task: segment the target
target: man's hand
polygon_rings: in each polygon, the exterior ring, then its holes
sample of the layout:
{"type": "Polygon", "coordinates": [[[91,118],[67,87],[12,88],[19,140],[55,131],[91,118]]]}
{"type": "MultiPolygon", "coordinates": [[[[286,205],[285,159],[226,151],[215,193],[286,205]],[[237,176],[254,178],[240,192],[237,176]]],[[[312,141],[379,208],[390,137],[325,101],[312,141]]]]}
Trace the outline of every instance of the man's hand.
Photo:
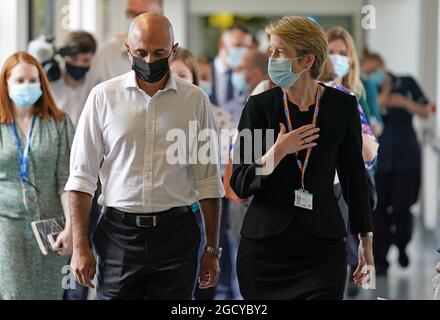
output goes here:
{"type": "Polygon", "coordinates": [[[199,277],[199,289],[207,289],[216,286],[219,276],[220,272],[219,261],[218,257],[208,252],[204,252],[201,258],[201,265],[199,277]]]}
{"type": "Polygon", "coordinates": [[[89,288],[94,289],[94,286],[92,282],[95,276],[96,270],[96,260],[91,249],[87,247],[88,248],[74,249],[72,258],[71,263],[71,268],[77,282],[84,286],[89,288]]]}
{"type": "Polygon", "coordinates": [[[360,240],[359,251],[359,258],[358,266],[353,275],[355,283],[359,285],[366,283],[370,280],[375,276],[373,271],[374,269],[374,260],[372,246],[373,237],[367,237],[360,240]]]}
{"type": "Polygon", "coordinates": [[[62,256],[66,256],[71,254],[73,246],[72,245],[72,231],[70,227],[66,227],[58,236],[54,244],[54,249],[62,256]]]}

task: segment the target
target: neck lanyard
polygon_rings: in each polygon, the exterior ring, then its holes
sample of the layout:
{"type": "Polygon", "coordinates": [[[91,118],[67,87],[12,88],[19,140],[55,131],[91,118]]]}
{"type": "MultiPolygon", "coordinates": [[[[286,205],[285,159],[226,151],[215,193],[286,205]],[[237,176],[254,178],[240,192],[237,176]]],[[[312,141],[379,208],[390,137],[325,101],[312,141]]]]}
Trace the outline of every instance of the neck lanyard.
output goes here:
{"type": "Polygon", "coordinates": [[[36,118],[35,114],[32,119],[32,123],[31,128],[29,134],[26,138],[26,143],[23,151],[22,153],[21,146],[21,145],[16,124],[14,123],[10,125],[14,134],[16,142],[16,146],[19,160],[19,169],[20,173],[19,176],[20,182],[23,186],[28,175],[29,152],[30,146],[30,142],[36,118]]]}
{"type": "MultiPolygon", "coordinates": [[[[303,164],[298,157],[298,153],[296,153],[296,158],[298,166],[301,172],[301,182],[302,190],[305,191],[305,174],[309,161],[312,152],[312,148],[308,148],[305,159],[303,164]]],[[[287,92],[284,92],[283,95],[284,109],[288,127],[288,132],[293,131],[292,121],[290,115],[288,104],[288,97],[287,92]]],[[[318,87],[315,102],[315,106],[312,124],[316,125],[320,107],[320,100],[321,98],[319,90],[319,85],[318,87]]]]}

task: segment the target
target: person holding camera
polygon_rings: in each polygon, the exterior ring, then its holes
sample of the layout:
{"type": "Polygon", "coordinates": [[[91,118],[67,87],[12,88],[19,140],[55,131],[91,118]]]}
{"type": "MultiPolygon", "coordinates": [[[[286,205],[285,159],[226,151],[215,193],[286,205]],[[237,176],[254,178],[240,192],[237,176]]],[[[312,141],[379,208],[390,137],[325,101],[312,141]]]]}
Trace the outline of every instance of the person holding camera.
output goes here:
{"type": "Polygon", "coordinates": [[[64,48],[62,49],[63,53],[64,66],[60,79],[51,83],[53,94],[59,108],[65,112],[70,118],[76,127],[83,109],[85,101],[89,93],[86,88],[85,83],[85,79],[91,65],[92,60],[97,48],[97,44],[95,39],[90,33],[82,31],[70,32],[66,39],[64,48]]]}

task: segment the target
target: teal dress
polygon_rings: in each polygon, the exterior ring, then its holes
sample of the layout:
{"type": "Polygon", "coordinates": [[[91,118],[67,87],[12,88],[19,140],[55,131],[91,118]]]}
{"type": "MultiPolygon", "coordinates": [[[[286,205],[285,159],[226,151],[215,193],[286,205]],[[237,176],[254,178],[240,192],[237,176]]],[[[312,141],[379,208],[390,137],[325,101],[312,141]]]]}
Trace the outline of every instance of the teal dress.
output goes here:
{"type": "MultiPolygon", "coordinates": [[[[37,117],[35,122],[30,144],[28,174],[28,179],[36,186],[39,191],[37,202],[29,211],[25,208],[19,176],[18,156],[14,132],[8,124],[0,124],[0,300],[46,300],[61,299],[63,294],[62,280],[66,275],[62,273],[62,268],[66,263],[67,259],[56,254],[42,255],[33,234],[30,222],[64,215],[59,197],[64,191],[64,187],[69,175],[69,164],[70,150],[74,132],[73,125],[67,116],[63,121],[43,120],[37,117]]],[[[22,149],[25,144],[26,139],[18,128],[22,149]]]]}

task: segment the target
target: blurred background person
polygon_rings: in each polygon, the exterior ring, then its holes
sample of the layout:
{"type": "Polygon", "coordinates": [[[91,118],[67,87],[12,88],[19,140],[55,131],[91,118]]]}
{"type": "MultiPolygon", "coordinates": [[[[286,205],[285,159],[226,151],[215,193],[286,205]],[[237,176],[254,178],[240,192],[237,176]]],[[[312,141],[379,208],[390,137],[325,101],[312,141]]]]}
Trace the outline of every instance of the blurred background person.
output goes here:
{"type": "Polygon", "coordinates": [[[373,215],[375,233],[374,250],[376,261],[376,275],[386,275],[389,265],[387,257],[391,244],[396,245],[399,251],[398,262],[403,267],[407,267],[410,262],[406,249],[407,245],[411,241],[413,228],[411,206],[417,202],[419,193],[421,168],[421,153],[413,123],[413,116],[425,118],[429,117],[431,104],[414,78],[407,76],[397,76],[386,70],[384,59],[379,54],[371,53],[363,58],[362,68],[364,73],[380,90],[379,102],[382,109],[384,124],[384,130],[379,139],[380,146],[378,158],[378,167],[376,175],[376,182],[378,197],[378,205],[373,215]]]}
{"type": "Polygon", "coordinates": [[[18,52],[9,57],[4,64],[0,78],[0,296],[0,300],[20,300],[61,299],[63,293],[61,282],[63,274],[62,267],[66,265],[66,258],[59,256],[70,254],[72,249],[72,239],[68,200],[68,194],[63,191],[69,175],[69,155],[74,132],[72,123],[57,107],[50,91],[49,84],[44,71],[37,60],[25,52],[18,52]],[[59,254],[42,255],[31,228],[30,222],[62,216],[64,211],[66,222],[64,231],[58,235],[55,245],[59,254]]]}
{"type": "Polygon", "coordinates": [[[250,50],[243,54],[238,66],[233,74],[232,81],[234,88],[235,89],[243,94],[247,97],[251,94],[260,82],[264,81],[269,79],[268,72],[268,56],[260,51],[253,49],[255,50],[250,50]]]}
{"type": "Polygon", "coordinates": [[[92,34],[82,31],[76,31],[68,34],[64,44],[64,48],[73,52],[78,52],[78,54],[63,56],[64,64],[61,79],[51,83],[52,92],[58,107],[68,115],[76,127],[85,104],[81,102],[87,100],[88,92],[85,92],[85,79],[90,68],[92,59],[97,49],[97,44],[95,39],[92,34]]]}
{"type": "Polygon", "coordinates": [[[237,125],[245,102],[245,98],[244,94],[235,89],[232,82],[232,77],[234,72],[238,67],[242,57],[252,46],[252,36],[249,30],[245,27],[241,25],[233,25],[223,33],[219,42],[218,54],[212,64],[212,71],[213,91],[210,98],[212,103],[226,109],[233,115],[234,121],[237,125]]]}
{"type": "MultiPolygon", "coordinates": [[[[369,124],[371,124],[372,115],[379,113],[380,115],[380,109],[372,111],[371,108],[366,99],[366,93],[361,78],[361,74],[360,63],[353,38],[347,30],[338,26],[330,28],[327,32],[329,47],[329,59],[331,60],[334,71],[336,75],[335,83],[341,85],[355,94],[358,99],[369,124]]],[[[378,107],[377,102],[373,107],[378,107]]]]}
{"type": "MultiPolygon", "coordinates": [[[[376,137],[380,137],[383,132],[384,128],[384,122],[382,116],[381,108],[378,101],[379,95],[379,86],[377,82],[377,78],[372,77],[368,76],[365,72],[366,70],[368,73],[368,65],[372,62],[364,59],[365,57],[369,56],[369,51],[366,46],[363,51],[361,61],[360,59],[361,67],[361,79],[365,89],[365,97],[371,113],[369,121],[371,127],[376,136],[376,137]]],[[[379,71],[379,83],[381,74],[379,71]]]]}
{"type": "MultiPolygon", "coordinates": [[[[369,188],[367,192],[370,199],[370,205],[373,211],[377,203],[377,199],[372,169],[376,163],[379,145],[368,121],[365,110],[369,110],[367,102],[363,97],[364,91],[363,85],[360,78],[360,69],[359,62],[354,41],[348,31],[341,27],[333,27],[327,31],[327,35],[329,44],[329,59],[326,65],[325,71],[321,79],[329,85],[350,95],[357,95],[347,88],[357,89],[359,99],[358,110],[360,117],[362,129],[362,137],[363,143],[362,152],[368,178],[368,184],[369,188]],[[361,105],[360,100],[364,103],[365,107],[361,105]]],[[[346,239],[348,273],[350,275],[356,270],[358,263],[358,249],[359,243],[358,239],[349,232],[346,239]]],[[[342,189],[337,175],[334,188],[339,207],[349,228],[348,206],[342,194],[342,189]]],[[[354,297],[359,292],[359,288],[349,276],[347,286],[347,296],[354,297]]]]}
{"type": "Polygon", "coordinates": [[[208,58],[202,56],[197,59],[197,60],[199,68],[200,80],[200,84],[199,84],[202,90],[210,97],[212,96],[213,92],[213,87],[212,89],[213,83],[212,74],[211,63],[208,58]]]}

